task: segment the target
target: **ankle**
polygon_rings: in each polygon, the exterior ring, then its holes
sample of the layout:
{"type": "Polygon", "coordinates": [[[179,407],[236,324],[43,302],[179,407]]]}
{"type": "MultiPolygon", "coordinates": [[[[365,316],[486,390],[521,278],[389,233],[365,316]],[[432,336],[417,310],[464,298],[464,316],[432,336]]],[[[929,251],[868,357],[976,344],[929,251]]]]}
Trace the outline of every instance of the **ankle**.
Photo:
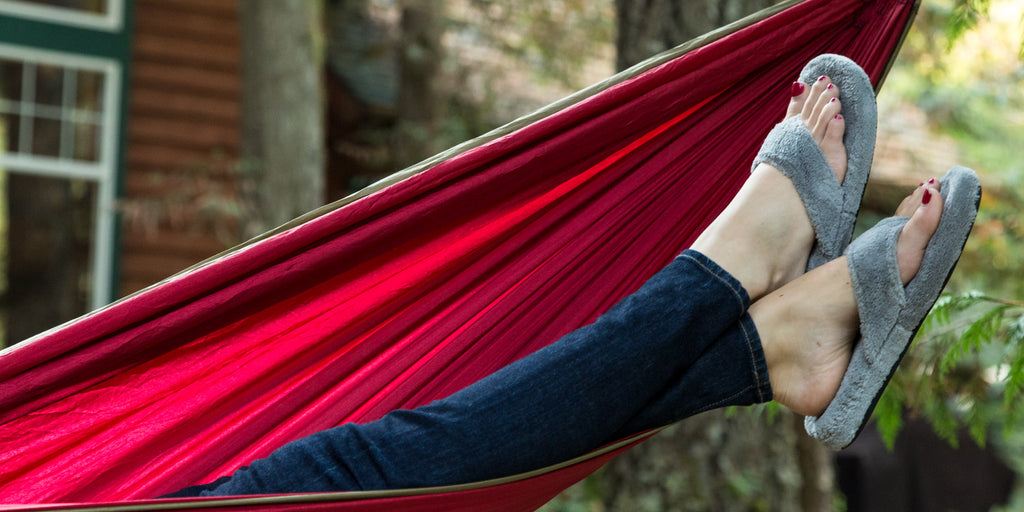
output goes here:
{"type": "Polygon", "coordinates": [[[765,294],[768,289],[766,276],[772,271],[749,255],[757,254],[758,248],[750,243],[750,235],[742,232],[744,228],[735,223],[730,226],[720,226],[715,224],[730,224],[722,219],[730,214],[727,210],[692,244],[691,248],[705,255],[738,281],[753,302],[765,294]]]}
{"type": "Polygon", "coordinates": [[[754,171],[751,176],[726,208],[701,234],[691,247],[709,257],[739,281],[753,301],[799,276],[804,272],[814,239],[814,234],[804,206],[790,179],[769,165],[761,164],[754,171]]]}
{"type": "Polygon", "coordinates": [[[817,415],[824,411],[836,393],[850,358],[859,323],[856,304],[845,258],[841,257],[804,275],[753,304],[748,311],[758,331],[768,368],[768,375],[775,400],[798,414],[817,415]]]}
{"type": "Polygon", "coordinates": [[[799,374],[798,355],[792,336],[788,335],[787,329],[792,323],[789,317],[789,308],[785,295],[776,293],[768,296],[752,304],[748,311],[759,333],[768,373],[769,381],[773,391],[774,400],[789,407],[792,383],[799,374]]]}

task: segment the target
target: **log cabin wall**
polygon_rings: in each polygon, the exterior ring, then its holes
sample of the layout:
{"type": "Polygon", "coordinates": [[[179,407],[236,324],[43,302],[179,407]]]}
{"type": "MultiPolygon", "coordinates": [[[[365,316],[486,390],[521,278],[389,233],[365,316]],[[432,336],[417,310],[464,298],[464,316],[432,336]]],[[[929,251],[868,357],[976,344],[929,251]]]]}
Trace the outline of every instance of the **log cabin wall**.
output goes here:
{"type": "Polygon", "coordinates": [[[124,295],[146,287],[237,243],[238,199],[237,167],[239,144],[240,39],[236,0],[136,0],[125,174],[123,182],[122,223],[119,291],[124,295]]]}

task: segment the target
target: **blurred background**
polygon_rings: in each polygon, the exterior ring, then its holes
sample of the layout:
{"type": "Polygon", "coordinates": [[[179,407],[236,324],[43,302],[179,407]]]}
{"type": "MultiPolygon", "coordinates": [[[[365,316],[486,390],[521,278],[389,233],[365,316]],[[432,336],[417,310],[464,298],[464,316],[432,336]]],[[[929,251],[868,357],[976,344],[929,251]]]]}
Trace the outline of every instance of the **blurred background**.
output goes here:
{"type": "MultiPolygon", "coordinates": [[[[0,347],[8,346],[152,284],[223,250],[471,137],[475,137],[675,45],[775,3],[763,0],[161,0],[0,0],[0,347]]],[[[1020,394],[1024,379],[1024,69],[1024,0],[925,0],[879,97],[879,135],[873,171],[860,221],[866,226],[889,214],[904,195],[921,181],[959,163],[977,169],[985,188],[981,213],[957,271],[876,410],[876,421],[852,447],[837,454],[829,453],[803,435],[802,419],[773,406],[713,412],[688,420],[620,457],[546,506],[549,511],[784,510],[1024,510],[1024,416],[1020,394]]]]}

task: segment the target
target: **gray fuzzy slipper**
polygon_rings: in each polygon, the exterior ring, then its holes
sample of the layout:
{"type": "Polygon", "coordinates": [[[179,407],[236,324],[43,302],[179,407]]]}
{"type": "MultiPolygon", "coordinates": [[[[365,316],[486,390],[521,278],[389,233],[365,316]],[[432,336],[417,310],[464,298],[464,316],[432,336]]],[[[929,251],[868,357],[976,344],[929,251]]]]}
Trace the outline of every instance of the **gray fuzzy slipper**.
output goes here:
{"type": "Polygon", "coordinates": [[[851,360],[836,395],[822,416],[805,418],[805,427],[808,433],[832,449],[843,449],[851,443],[865,426],[879,398],[914,336],[947,282],[962,251],[977,214],[981,193],[980,181],[974,171],[963,167],[953,167],[941,180],[941,194],[944,200],[944,207],[937,230],[927,245],[920,269],[906,287],[902,285],[897,264],[897,238],[909,217],[892,217],[882,221],[851,244],[846,252],[859,312],[861,337],[854,349],[851,360]]]}
{"type": "Polygon", "coordinates": [[[850,242],[873,158],[877,121],[875,92],[868,76],[854,61],[840,55],[824,54],[812,59],[801,72],[800,80],[809,86],[821,76],[827,76],[839,88],[845,127],[844,141],[848,162],[847,171],[842,184],[839,183],[821,150],[798,116],[793,116],[776,125],[767,137],[752,166],[752,171],[762,161],[775,167],[792,180],[804,204],[816,235],[816,242],[808,261],[807,271],[840,256],[850,242]]]}

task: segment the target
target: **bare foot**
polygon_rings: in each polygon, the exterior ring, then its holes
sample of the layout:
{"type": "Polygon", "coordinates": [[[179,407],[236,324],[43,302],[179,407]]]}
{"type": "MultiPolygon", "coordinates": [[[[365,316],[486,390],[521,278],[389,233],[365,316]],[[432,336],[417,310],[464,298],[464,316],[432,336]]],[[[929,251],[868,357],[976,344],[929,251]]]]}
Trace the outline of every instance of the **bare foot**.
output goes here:
{"type": "MultiPolygon", "coordinates": [[[[762,163],[755,168],[750,177],[729,205],[697,239],[691,248],[706,255],[739,280],[754,301],[803,274],[815,239],[814,232],[802,201],[791,180],[773,166],[762,163]]],[[[826,77],[822,77],[809,86],[797,81],[791,87],[792,98],[787,110],[787,118],[798,115],[825,155],[840,183],[845,175],[847,158],[843,138],[845,124],[840,112],[839,89],[826,77]]]]}
{"type": "MultiPolygon", "coordinates": [[[[762,340],[775,400],[798,414],[816,416],[822,414],[835,395],[847,368],[859,330],[857,306],[846,258],[841,257],[811,271],[753,304],[749,310],[762,340]]],[[[897,245],[897,260],[902,281],[906,286],[920,267],[926,246],[938,226],[943,207],[938,181],[930,181],[917,189],[901,203],[895,215],[911,217],[900,233],[897,245]]]]}

